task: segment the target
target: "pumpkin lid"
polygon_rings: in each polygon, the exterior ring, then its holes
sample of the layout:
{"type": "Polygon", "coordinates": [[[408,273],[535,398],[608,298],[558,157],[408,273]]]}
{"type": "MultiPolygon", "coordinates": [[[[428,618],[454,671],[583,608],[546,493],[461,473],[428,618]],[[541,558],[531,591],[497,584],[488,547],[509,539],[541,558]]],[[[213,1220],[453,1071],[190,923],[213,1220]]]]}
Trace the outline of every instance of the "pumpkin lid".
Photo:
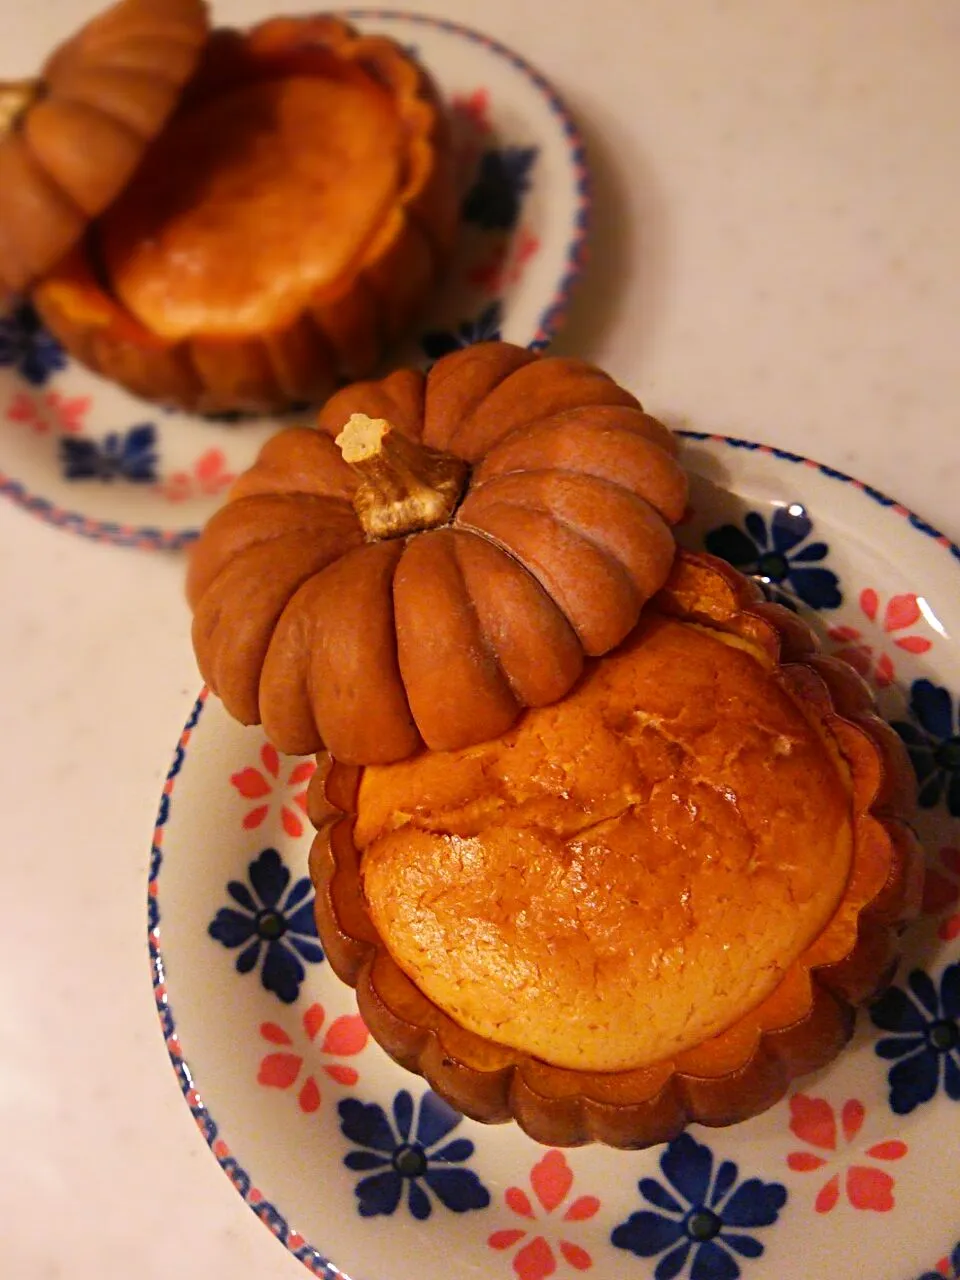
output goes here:
{"type": "Polygon", "coordinates": [[[22,291],[59,260],[80,239],[90,221],[104,211],[124,188],[148,147],[177,106],[182,90],[196,68],[210,30],[205,0],[119,0],[52,51],[35,79],[0,83],[0,293],[22,291]]]}
{"type": "Polygon", "coordinates": [[[622,642],[671,571],[676,549],[672,529],[686,509],[687,481],[672,434],[606,373],[583,361],[535,353],[507,342],[476,343],[439,359],[428,372],[399,369],[383,380],[355,383],[336,392],[319,411],[316,428],[290,428],[271,437],[192,548],[187,580],[195,651],[203,679],[236,719],[261,724],[275,747],[289,754],[309,754],[323,745],[342,763],[371,764],[398,761],[422,749],[453,750],[498,737],[528,708],[562,699],[579,677],[586,657],[599,657],[622,642]]]}

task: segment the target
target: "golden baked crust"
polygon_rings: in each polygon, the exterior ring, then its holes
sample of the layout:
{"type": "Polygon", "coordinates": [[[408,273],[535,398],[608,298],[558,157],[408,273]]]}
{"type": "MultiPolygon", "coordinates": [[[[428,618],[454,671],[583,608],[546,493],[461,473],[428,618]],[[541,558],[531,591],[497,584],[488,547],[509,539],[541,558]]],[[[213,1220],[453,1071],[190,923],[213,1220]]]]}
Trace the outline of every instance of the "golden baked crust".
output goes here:
{"type": "Polygon", "coordinates": [[[750,650],[696,625],[651,616],[563,702],[531,711],[505,737],[462,752],[416,756],[396,765],[366,769],[359,791],[354,835],[369,914],[395,961],[430,999],[468,1030],[561,1067],[606,1071],[649,1065],[720,1032],[767,996],[834,911],[847,882],[852,852],[849,785],[823,737],[750,650]]]}
{"type": "Polygon", "coordinates": [[[527,1052],[497,1043],[458,1024],[410,980],[390,954],[366,905],[353,829],[362,770],[327,763],[310,788],[310,814],[319,831],[311,855],[318,925],[329,961],[340,976],[356,988],[360,1009],[375,1038],[398,1062],[419,1073],[453,1105],[479,1121],[498,1122],[514,1119],[537,1141],[563,1146],[598,1141],[621,1147],[641,1147],[668,1140],[690,1122],[727,1125],[760,1113],[783,1095],[792,1079],[826,1064],[840,1051],[852,1032],[856,1005],[873,996],[891,977],[897,961],[899,931],[918,911],[923,859],[907,818],[916,793],[912,772],[898,737],[876,717],[868,688],[847,666],[818,655],[812,633],[797,617],[762,601],[753,584],[714,558],[680,553],[671,579],[651,607],[662,616],[707,626],[747,643],[764,658],[775,679],[813,725],[833,741],[848,773],[852,858],[844,892],[828,920],[791,963],[774,989],[725,1029],[646,1066],[614,1071],[579,1070],[549,1064],[527,1052]]]}

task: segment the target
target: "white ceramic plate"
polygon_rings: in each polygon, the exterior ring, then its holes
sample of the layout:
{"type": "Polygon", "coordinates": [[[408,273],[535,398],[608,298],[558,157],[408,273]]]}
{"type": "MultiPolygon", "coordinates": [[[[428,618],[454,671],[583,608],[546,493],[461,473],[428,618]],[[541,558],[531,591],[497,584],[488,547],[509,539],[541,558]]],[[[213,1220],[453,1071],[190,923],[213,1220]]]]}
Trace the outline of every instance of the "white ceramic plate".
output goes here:
{"type": "MultiPolygon", "coordinates": [[[[584,260],[590,201],[584,148],[578,130],[556,93],[524,59],[482,34],[438,19],[386,11],[356,10],[347,14],[364,31],[387,34],[413,49],[435,78],[452,111],[461,156],[465,222],[458,253],[445,285],[410,344],[392,354],[391,367],[425,363],[458,346],[494,337],[537,348],[545,346],[559,327],[584,260]]],[[[232,478],[251,464],[262,442],[277,429],[276,421],[217,422],[163,409],[129,395],[72,361],[38,325],[32,311],[24,306],[0,322],[0,432],[4,433],[0,491],[46,520],[84,535],[127,545],[173,549],[190,541],[215,509],[232,478]]]]}
{"type": "Polygon", "coordinates": [[[287,1248],[324,1279],[409,1280],[413,1263],[420,1279],[573,1276],[710,1280],[846,1277],[898,1280],[957,1274],[960,1257],[955,1161],[960,1127],[960,550],[897,504],[857,482],[792,455],[737,441],[689,437],[684,451],[695,476],[685,542],[727,553],[812,617],[831,651],[844,653],[874,682],[884,714],[901,725],[922,782],[919,826],[929,855],[924,917],[908,934],[905,959],[891,994],[860,1016],[854,1043],[831,1067],[798,1083],[786,1099],[757,1120],[724,1130],[693,1129],[667,1147],[630,1154],[593,1147],[562,1152],[539,1147],[512,1126],[485,1127],[458,1117],[367,1040],[352,997],[321,958],[313,931],[306,863],[310,836],[301,806],[311,762],[277,759],[259,731],[235,726],[214,699],[199,699],[175,754],[158,818],[149,890],[149,940],[162,1029],[186,1100],[220,1164],[245,1200],[287,1248]]]}

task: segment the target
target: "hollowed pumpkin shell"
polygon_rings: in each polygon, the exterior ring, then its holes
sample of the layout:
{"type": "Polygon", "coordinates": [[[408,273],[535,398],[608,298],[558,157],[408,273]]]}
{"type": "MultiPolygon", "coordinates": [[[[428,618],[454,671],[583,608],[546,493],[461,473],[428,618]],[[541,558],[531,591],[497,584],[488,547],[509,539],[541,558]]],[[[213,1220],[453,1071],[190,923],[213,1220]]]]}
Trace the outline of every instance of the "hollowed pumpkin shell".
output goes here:
{"type": "Polygon", "coordinates": [[[356,764],[399,760],[421,747],[446,749],[497,736],[513,723],[523,707],[547,704],[563,696],[579,676],[585,655],[600,655],[620,642],[669,573],[676,549],[670,527],[685,511],[687,484],[671,433],[609,376],[582,361],[540,356],[506,343],[476,345],[438,361],[427,375],[409,370],[337,392],[318,415],[319,430],[293,429],[274,436],[207,526],[191,553],[187,589],[194,615],[193,640],[200,671],[233,716],[245,723],[261,723],[279,749],[300,754],[325,746],[339,759],[356,764]],[[444,526],[368,541],[355,510],[368,486],[343,458],[333,439],[355,413],[389,422],[400,440],[429,448],[431,461],[458,458],[470,477],[444,526]]]}

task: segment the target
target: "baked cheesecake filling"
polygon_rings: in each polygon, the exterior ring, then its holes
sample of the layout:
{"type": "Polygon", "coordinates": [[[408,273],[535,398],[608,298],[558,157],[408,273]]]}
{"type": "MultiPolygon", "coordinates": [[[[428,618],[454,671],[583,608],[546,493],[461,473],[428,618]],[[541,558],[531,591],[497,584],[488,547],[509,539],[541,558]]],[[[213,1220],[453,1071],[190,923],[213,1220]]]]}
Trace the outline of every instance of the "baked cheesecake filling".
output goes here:
{"type": "Polygon", "coordinates": [[[403,180],[403,128],[388,94],[373,84],[294,74],[285,78],[260,81],[224,92],[175,118],[151,149],[133,181],[100,222],[100,254],[107,280],[115,296],[151,331],[170,341],[201,335],[242,336],[268,332],[292,321],[317,294],[334,293],[341,279],[349,277],[394,204],[403,180]]]}
{"type": "Polygon", "coordinates": [[[353,838],[361,852],[363,888],[373,922],[395,961],[428,997],[462,1026],[494,1042],[528,1052],[554,1066],[611,1072],[650,1065],[721,1032],[758,1005],[828,922],[845,892],[852,856],[849,780],[838,752],[822,727],[810,720],[748,645],[690,624],[654,616],[625,647],[595,665],[568,700],[527,713],[510,733],[482,746],[365,770],[353,838]]]}

